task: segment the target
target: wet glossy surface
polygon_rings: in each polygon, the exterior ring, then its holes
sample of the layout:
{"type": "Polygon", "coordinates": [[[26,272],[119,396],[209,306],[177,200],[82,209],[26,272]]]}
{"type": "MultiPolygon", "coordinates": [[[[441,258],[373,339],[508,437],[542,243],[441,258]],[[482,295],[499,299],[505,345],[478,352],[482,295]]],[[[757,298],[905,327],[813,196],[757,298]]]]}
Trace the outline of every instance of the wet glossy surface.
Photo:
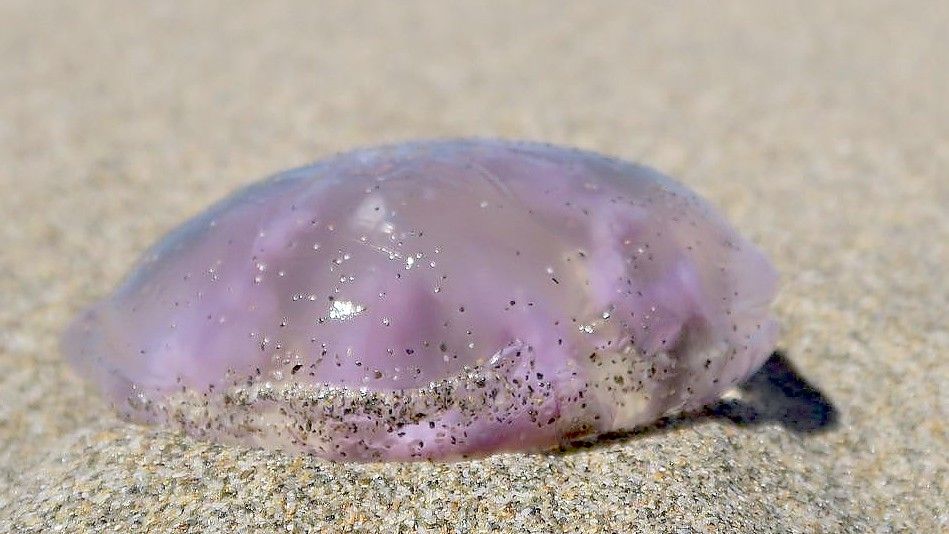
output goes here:
{"type": "Polygon", "coordinates": [[[766,259],[691,191],[651,170],[586,152],[536,144],[476,140],[413,143],[353,152],[282,174],[236,193],[168,235],[150,250],[116,292],[81,316],[64,336],[63,349],[80,371],[100,384],[122,412],[135,420],[168,424],[198,436],[312,453],[329,458],[371,460],[457,457],[554,446],[568,438],[643,425],[666,413],[703,406],[756,369],[772,351],[776,328],[768,312],[776,277],[766,259]]]}

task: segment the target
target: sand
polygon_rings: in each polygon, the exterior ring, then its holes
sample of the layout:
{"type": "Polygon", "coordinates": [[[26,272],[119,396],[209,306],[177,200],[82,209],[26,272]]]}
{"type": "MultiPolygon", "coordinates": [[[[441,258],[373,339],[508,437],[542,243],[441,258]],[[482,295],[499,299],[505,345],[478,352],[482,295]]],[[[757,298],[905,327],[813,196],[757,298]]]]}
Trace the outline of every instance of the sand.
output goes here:
{"type": "Polygon", "coordinates": [[[0,448],[0,532],[428,531],[433,532],[936,532],[948,530],[947,398],[949,218],[949,4],[944,2],[552,3],[346,3],[145,5],[95,1],[68,4],[12,0],[0,5],[0,448]],[[117,420],[94,390],[74,377],[58,356],[57,336],[80,307],[110,290],[142,249],[164,232],[237,186],[340,150],[405,139],[471,135],[543,140],[591,149],[654,165],[704,194],[773,258],[784,280],[775,311],[783,326],[778,356],[735,397],[702,413],[673,418],[651,428],[548,454],[503,455],[464,463],[352,465],[203,442],[117,420]]]}

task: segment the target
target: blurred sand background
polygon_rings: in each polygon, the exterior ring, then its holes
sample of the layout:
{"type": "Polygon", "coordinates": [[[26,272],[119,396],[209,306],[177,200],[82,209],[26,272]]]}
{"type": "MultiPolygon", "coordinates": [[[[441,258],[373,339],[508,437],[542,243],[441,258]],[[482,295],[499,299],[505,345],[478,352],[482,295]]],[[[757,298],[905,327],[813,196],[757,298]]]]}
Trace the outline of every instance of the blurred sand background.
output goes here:
{"type": "Polygon", "coordinates": [[[949,2],[568,2],[216,3],[46,2],[7,0],[0,3],[0,447],[0,532],[430,531],[587,532],[947,532],[947,441],[949,170],[949,2]],[[355,146],[461,134],[526,138],[578,146],[641,161],[674,175],[719,205],[731,220],[774,258],[784,280],[776,312],[784,326],[779,348],[810,390],[787,392],[793,407],[768,392],[752,405],[733,404],[563,453],[501,456],[457,464],[338,465],[315,459],[203,443],[116,420],[91,388],[74,379],[57,354],[57,335],[78,308],[109,291],[143,248],[176,224],[241,184],[355,146]]]}

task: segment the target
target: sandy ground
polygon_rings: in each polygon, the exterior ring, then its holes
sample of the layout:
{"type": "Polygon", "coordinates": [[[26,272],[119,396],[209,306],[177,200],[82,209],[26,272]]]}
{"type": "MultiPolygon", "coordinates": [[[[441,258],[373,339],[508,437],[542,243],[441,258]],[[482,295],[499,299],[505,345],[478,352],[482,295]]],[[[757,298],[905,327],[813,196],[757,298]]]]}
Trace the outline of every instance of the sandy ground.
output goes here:
{"type": "Polygon", "coordinates": [[[949,528],[947,509],[947,334],[949,210],[949,2],[495,3],[266,4],[7,1],[0,4],[0,420],[0,531],[282,531],[401,531],[944,532],[949,528]],[[412,138],[460,135],[531,138],[597,150],[657,166],[706,195],[774,258],[784,280],[776,311],[783,325],[779,356],[733,401],[638,432],[560,453],[502,456],[456,464],[345,465],[248,449],[212,445],[116,420],[93,390],[72,376],[57,354],[57,335],[79,307],[110,290],[142,249],[172,226],[237,186],[346,148],[412,138]]]}

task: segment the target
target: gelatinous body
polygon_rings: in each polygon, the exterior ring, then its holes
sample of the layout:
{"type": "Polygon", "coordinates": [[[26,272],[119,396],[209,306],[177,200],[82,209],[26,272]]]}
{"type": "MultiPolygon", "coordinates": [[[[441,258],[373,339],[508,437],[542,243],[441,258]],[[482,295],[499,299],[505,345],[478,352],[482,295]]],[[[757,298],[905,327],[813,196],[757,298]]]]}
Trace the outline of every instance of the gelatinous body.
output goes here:
{"type": "Polygon", "coordinates": [[[282,174],[234,194],[169,234],[151,249],[114,293],[79,317],[64,337],[64,351],[79,370],[102,386],[121,412],[134,420],[172,425],[196,436],[299,451],[335,459],[373,460],[462,457],[554,446],[574,437],[643,425],[667,413],[701,407],[755,370],[773,349],[776,327],[768,312],[777,277],[765,258],[694,193],[652,170],[591,153],[537,144],[482,140],[411,143],[352,152],[282,174]]]}

